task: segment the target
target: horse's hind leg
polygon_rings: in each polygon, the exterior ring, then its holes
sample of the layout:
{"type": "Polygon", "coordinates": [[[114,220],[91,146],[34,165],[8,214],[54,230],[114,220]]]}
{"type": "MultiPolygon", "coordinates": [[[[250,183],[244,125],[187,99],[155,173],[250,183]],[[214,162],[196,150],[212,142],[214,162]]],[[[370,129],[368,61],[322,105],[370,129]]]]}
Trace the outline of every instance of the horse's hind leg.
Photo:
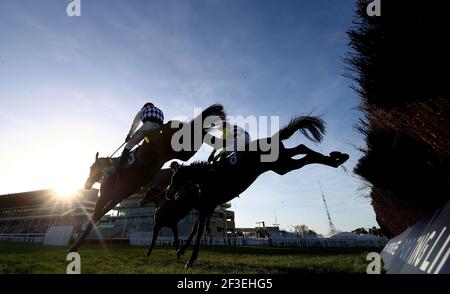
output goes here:
{"type": "Polygon", "coordinates": [[[209,214],[205,214],[204,212],[200,212],[200,216],[199,216],[195,245],[194,243],[192,254],[188,262],[185,266],[186,268],[191,267],[192,267],[194,262],[197,258],[201,239],[205,225],[206,219],[209,214]]]}
{"type": "Polygon", "coordinates": [[[311,163],[317,163],[327,165],[334,167],[337,167],[346,161],[349,157],[348,155],[337,151],[331,152],[329,156],[327,156],[313,150],[302,144],[300,144],[293,148],[289,148],[285,149],[284,154],[288,157],[292,157],[301,154],[305,154],[309,157],[307,161],[311,161],[311,163]]]}
{"type": "Polygon", "coordinates": [[[177,252],[177,256],[178,260],[183,254],[184,256],[185,251],[190,244],[197,230],[199,221],[197,219],[197,221],[194,225],[192,230],[191,233],[186,241],[177,252]]]}
{"type": "Polygon", "coordinates": [[[209,234],[210,234],[211,229],[210,228],[210,224],[212,215],[209,215],[206,220],[206,226],[205,224],[206,229],[206,233],[209,234]]]}
{"type": "Polygon", "coordinates": [[[324,156],[322,154],[315,151],[309,148],[303,144],[300,144],[293,148],[286,148],[285,151],[286,156],[291,157],[301,154],[307,154],[319,156],[320,155],[324,156]]]}
{"type": "Polygon", "coordinates": [[[311,157],[311,163],[315,163],[325,165],[336,168],[343,164],[344,163],[349,159],[349,155],[347,154],[336,151],[333,151],[327,156],[324,155],[316,152],[316,154],[312,154],[312,155],[309,154],[305,157],[311,157]]]}
{"type": "Polygon", "coordinates": [[[174,237],[174,241],[175,249],[177,252],[179,248],[179,244],[178,231],[177,224],[175,224],[172,228],[173,235],[174,237]]]}
{"type": "Polygon", "coordinates": [[[311,164],[320,164],[325,165],[336,168],[348,160],[349,156],[346,154],[338,152],[331,152],[329,156],[326,156],[320,153],[314,152],[315,153],[308,154],[302,158],[296,159],[289,158],[285,160],[276,163],[277,166],[273,168],[273,171],[281,175],[283,175],[291,171],[299,169],[306,165],[311,164]]]}
{"type": "Polygon", "coordinates": [[[317,163],[331,166],[332,167],[338,167],[343,163],[348,160],[349,156],[347,154],[336,151],[331,152],[328,156],[321,153],[315,151],[302,144],[300,144],[293,148],[289,148],[285,149],[285,153],[288,157],[292,157],[301,154],[305,154],[311,158],[307,159],[313,163],[317,163]]]}

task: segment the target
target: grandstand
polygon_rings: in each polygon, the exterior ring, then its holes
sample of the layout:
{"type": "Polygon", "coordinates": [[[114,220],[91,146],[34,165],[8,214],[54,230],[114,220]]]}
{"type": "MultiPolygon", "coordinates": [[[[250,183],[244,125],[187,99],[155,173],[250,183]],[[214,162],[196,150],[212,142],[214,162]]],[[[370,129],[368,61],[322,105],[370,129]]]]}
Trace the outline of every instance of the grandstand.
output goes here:
{"type": "MultiPolygon", "coordinates": [[[[42,190],[4,195],[0,195],[0,241],[45,243],[46,238],[50,232],[54,234],[69,234],[67,241],[74,240],[84,228],[94,209],[98,193],[98,189],[86,190],[82,189],[67,197],[62,197],[54,190],[42,190]],[[56,230],[49,230],[53,228],[64,228],[66,231],[56,230]]],[[[151,205],[144,207],[139,207],[140,202],[144,195],[144,189],[124,200],[109,213],[102,218],[86,240],[87,243],[121,243],[146,244],[150,242],[154,223],[154,214],[155,208],[151,205]]],[[[208,236],[222,238],[234,233],[235,226],[234,221],[234,212],[229,210],[230,204],[219,205],[212,217],[208,236]]],[[[179,222],[179,231],[180,239],[187,238],[197,218],[197,212],[193,211],[179,222]]],[[[172,230],[164,229],[160,231],[160,236],[172,239],[172,230]]],[[[65,245],[59,243],[53,245],[65,245]]]]}
{"type": "Polygon", "coordinates": [[[98,191],[94,189],[89,191],[83,190],[76,191],[71,197],[61,197],[55,190],[42,190],[27,192],[4,195],[0,195],[0,241],[32,242],[41,243],[50,227],[55,226],[72,226],[75,231],[79,231],[84,223],[88,222],[88,217],[93,211],[97,197],[98,191]]]}

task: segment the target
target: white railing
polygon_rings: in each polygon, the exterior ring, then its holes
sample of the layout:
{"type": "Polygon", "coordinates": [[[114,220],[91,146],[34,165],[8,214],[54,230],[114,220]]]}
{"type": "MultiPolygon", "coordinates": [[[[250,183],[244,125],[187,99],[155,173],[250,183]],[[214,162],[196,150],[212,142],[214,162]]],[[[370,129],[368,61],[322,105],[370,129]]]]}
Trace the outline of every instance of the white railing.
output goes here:
{"type": "MultiPolygon", "coordinates": [[[[378,240],[339,239],[323,238],[306,239],[300,238],[272,238],[274,239],[263,238],[229,237],[231,238],[215,237],[207,237],[201,239],[201,244],[204,246],[261,246],[288,247],[324,248],[381,248],[385,246],[387,241],[382,239],[378,240]]],[[[0,234],[0,242],[44,243],[45,233],[31,233],[29,234],[0,234]]],[[[130,234],[128,237],[130,245],[137,246],[150,245],[152,238],[150,233],[144,234],[130,234]]],[[[173,236],[162,236],[157,239],[156,246],[174,246],[173,236]]],[[[179,238],[182,245],[186,242],[188,236],[183,236],[179,238]]],[[[127,240],[121,238],[106,238],[109,240],[116,239],[127,240]]],[[[99,240],[103,238],[89,238],[99,240]]]]}
{"type": "Polygon", "coordinates": [[[45,233],[31,233],[29,234],[0,234],[0,242],[13,242],[32,243],[43,243],[44,237],[45,237],[45,233]]]}
{"type": "MultiPolygon", "coordinates": [[[[275,238],[271,239],[265,238],[257,238],[233,237],[229,238],[217,237],[207,237],[201,239],[201,245],[222,246],[243,246],[247,245],[254,246],[294,247],[321,248],[381,248],[385,246],[386,242],[385,240],[368,240],[346,239],[341,239],[319,238],[313,239],[291,238],[275,238]]],[[[149,245],[152,239],[151,234],[147,237],[129,235],[130,245],[136,246],[149,245]]],[[[165,236],[163,237],[158,237],[156,245],[174,245],[173,237],[165,236]]],[[[182,244],[187,241],[187,237],[179,237],[180,241],[182,244]]]]}

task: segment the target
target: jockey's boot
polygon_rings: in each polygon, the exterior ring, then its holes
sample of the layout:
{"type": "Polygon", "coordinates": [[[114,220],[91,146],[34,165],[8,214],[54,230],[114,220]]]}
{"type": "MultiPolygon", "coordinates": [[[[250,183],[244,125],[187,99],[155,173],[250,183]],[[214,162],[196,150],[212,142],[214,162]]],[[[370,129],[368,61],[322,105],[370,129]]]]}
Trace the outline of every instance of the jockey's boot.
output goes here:
{"type": "Polygon", "coordinates": [[[121,156],[118,161],[115,169],[113,173],[114,174],[116,174],[122,170],[126,163],[128,159],[128,156],[130,152],[128,149],[124,149],[121,155],[121,156]]]}

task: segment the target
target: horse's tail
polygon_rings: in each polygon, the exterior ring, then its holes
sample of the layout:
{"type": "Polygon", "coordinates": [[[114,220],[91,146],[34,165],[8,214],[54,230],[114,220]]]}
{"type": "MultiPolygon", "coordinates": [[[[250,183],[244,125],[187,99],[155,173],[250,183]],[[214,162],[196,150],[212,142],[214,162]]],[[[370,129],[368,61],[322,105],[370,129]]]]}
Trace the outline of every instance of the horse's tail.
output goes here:
{"type": "Polygon", "coordinates": [[[317,142],[321,142],[325,133],[326,123],[322,119],[318,117],[308,116],[301,116],[296,118],[292,118],[288,125],[287,125],[279,131],[279,136],[280,140],[284,140],[290,138],[296,131],[300,131],[305,137],[312,141],[317,142]]]}
{"type": "Polygon", "coordinates": [[[199,120],[201,120],[201,124],[203,127],[203,131],[207,132],[216,124],[225,120],[226,118],[226,114],[222,105],[220,104],[213,104],[207,108],[199,115],[194,119],[194,121],[199,120]],[[209,121],[208,121],[211,125],[207,126],[203,126],[203,122],[209,117],[209,121]],[[215,120],[211,120],[211,118],[216,118],[215,120]]]}

